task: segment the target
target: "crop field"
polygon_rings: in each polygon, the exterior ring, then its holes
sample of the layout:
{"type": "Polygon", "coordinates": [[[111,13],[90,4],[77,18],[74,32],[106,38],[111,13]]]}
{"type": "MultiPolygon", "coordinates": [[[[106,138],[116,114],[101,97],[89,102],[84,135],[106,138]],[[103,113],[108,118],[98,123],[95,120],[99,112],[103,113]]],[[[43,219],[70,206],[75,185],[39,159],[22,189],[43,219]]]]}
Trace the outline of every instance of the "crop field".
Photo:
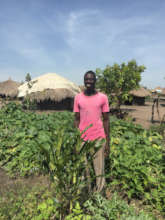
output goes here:
{"type": "Polygon", "coordinates": [[[165,219],[165,154],[164,139],[160,132],[156,129],[145,129],[141,126],[125,120],[121,120],[111,117],[110,123],[111,151],[109,156],[106,161],[106,172],[107,184],[105,192],[101,194],[87,192],[87,179],[82,175],[85,171],[86,167],[84,158],[87,153],[89,156],[89,168],[92,176],[93,174],[93,168],[91,164],[93,157],[93,149],[96,148],[95,142],[87,142],[82,149],[81,135],[78,130],[74,128],[73,124],[74,118],[72,112],[55,112],[48,114],[38,114],[32,111],[25,112],[20,105],[13,103],[9,103],[0,109],[0,174],[2,178],[0,180],[0,220],[13,219],[20,220],[24,219],[31,220],[61,219],[72,220],[90,219],[103,220],[116,220],[120,219],[125,220],[144,220],[165,219]]]}

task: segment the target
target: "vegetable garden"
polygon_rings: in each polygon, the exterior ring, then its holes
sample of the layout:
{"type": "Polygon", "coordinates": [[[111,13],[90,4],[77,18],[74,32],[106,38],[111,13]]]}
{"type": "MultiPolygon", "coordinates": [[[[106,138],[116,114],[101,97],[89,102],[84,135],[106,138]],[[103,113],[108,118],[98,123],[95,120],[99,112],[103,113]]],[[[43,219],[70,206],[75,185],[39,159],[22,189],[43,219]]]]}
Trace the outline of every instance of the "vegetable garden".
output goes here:
{"type": "MultiPolygon", "coordinates": [[[[43,174],[50,178],[51,186],[42,186],[30,189],[28,187],[24,189],[20,187],[19,193],[15,194],[12,190],[9,192],[0,196],[0,219],[48,219],[99,219],[115,219],[159,219],[153,214],[158,213],[165,217],[165,150],[162,137],[157,131],[143,129],[140,125],[136,125],[131,122],[116,119],[115,117],[111,117],[110,124],[111,146],[111,151],[107,162],[111,165],[106,168],[107,186],[107,191],[110,195],[107,199],[105,195],[95,194],[88,194],[86,190],[87,182],[86,178],[81,178],[86,166],[84,160],[84,156],[92,151],[95,146],[95,142],[87,142],[81,149],[81,135],[73,125],[73,113],[69,112],[57,112],[49,114],[37,114],[33,112],[24,111],[21,106],[14,103],[9,103],[0,110],[0,166],[13,178],[20,176],[24,178],[34,175],[39,175],[43,174]],[[131,206],[132,201],[139,202],[139,210],[131,206]]],[[[94,155],[90,154],[89,163],[88,165],[92,174],[92,169],[91,162],[94,155]]]]}

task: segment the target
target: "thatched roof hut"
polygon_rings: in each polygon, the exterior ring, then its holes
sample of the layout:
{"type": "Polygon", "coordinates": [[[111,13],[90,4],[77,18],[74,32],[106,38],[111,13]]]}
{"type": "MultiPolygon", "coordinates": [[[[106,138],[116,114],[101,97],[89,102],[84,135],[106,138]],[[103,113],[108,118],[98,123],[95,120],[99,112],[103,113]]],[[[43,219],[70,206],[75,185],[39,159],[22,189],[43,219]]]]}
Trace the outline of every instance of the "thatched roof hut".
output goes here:
{"type": "Polygon", "coordinates": [[[140,87],[140,88],[129,91],[131,92],[129,93],[135,97],[144,97],[151,96],[151,93],[146,89],[142,87],[140,87]]]}
{"type": "Polygon", "coordinates": [[[85,86],[83,85],[79,85],[80,90],[83,91],[85,90],[85,86]]]}
{"type": "Polygon", "coordinates": [[[0,82],[0,96],[4,97],[8,97],[13,98],[17,97],[18,92],[18,88],[20,85],[20,83],[12,80],[10,78],[9,80],[2,82],[0,82]]]}
{"type": "Polygon", "coordinates": [[[67,98],[74,98],[74,96],[78,93],[76,93],[73,91],[69,89],[65,88],[58,88],[56,89],[46,89],[43,91],[41,91],[33,92],[27,95],[31,100],[35,100],[39,102],[46,101],[44,100],[49,100],[49,99],[53,101],[59,102],[67,98]]]}
{"type": "Polygon", "coordinates": [[[28,97],[32,100],[34,100],[42,105],[42,109],[44,107],[43,103],[45,103],[45,108],[47,104],[47,107],[58,103],[67,99],[68,100],[73,100],[74,96],[78,93],[80,92],[80,88],[77,85],[70,81],[60,76],[55,73],[47,73],[30,81],[29,83],[25,83],[19,87],[19,92],[18,97],[28,97]]]}
{"type": "Polygon", "coordinates": [[[80,90],[78,86],[72,82],[60,76],[55,73],[48,73],[32,80],[28,83],[27,82],[20,86],[18,89],[19,90],[18,97],[24,97],[28,95],[33,99],[35,99],[38,101],[42,101],[49,98],[50,99],[54,101],[60,101],[68,97],[73,98],[80,90]]]}
{"type": "Polygon", "coordinates": [[[145,99],[147,96],[151,96],[151,93],[146,89],[142,87],[140,87],[140,88],[132,90],[131,90],[129,94],[134,97],[132,99],[131,101],[127,101],[124,103],[130,105],[134,104],[141,105],[145,105],[145,99]]]}

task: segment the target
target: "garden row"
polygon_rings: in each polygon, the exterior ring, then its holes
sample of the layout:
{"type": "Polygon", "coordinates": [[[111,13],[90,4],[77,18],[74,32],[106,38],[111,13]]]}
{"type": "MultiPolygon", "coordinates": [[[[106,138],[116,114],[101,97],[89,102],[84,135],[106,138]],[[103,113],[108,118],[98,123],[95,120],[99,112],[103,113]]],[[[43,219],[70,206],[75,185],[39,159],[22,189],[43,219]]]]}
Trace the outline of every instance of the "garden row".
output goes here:
{"type": "MultiPolygon", "coordinates": [[[[26,176],[38,173],[44,173],[49,175],[54,186],[56,197],[56,207],[57,219],[62,218],[67,215],[73,213],[75,206],[79,206],[84,210],[82,207],[88,198],[83,196],[86,179],[82,180],[82,174],[85,169],[84,156],[95,146],[95,142],[87,142],[81,149],[81,135],[73,125],[73,114],[69,112],[58,112],[50,114],[37,114],[33,112],[24,112],[20,105],[10,103],[0,110],[0,166],[4,168],[11,176],[26,176]]],[[[164,190],[165,186],[165,152],[162,143],[162,136],[154,131],[146,130],[139,126],[128,122],[111,118],[110,124],[111,146],[111,151],[107,162],[111,165],[106,168],[106,174],[108,181],[108,186],[112,192],[118,191],[123,197],[130,201],[133,199],[140,200],[142,205],[148,205],[152,208],[158,210],[165,216],[165,194],[164,190]]],[[[90,168],[90,164],[93,154],[89,160],[89,166],[92,173],[92,165],[90,168]]]]}

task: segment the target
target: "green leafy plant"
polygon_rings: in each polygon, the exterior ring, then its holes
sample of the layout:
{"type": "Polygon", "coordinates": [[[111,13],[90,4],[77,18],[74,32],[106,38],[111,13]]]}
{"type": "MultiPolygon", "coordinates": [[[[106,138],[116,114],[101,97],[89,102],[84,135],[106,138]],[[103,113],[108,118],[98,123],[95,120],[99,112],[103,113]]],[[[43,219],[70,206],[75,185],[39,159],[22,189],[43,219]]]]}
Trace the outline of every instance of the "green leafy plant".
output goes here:
{"type": "Polygon", "coordinates": [[[0,218],[1,220],[12,219],[23,220],[21,219],[32,220],[48,220],[52,218],[54,219],[55,217],[59,220],[59,214],[56,208],[52,192],[52,191],[47,190],[48,186],[37,185],[33,187],[24,186],[21,184],[17,186],[17,190],[14,190],[14,188],[8,190],[8,192],[2,194],[0,198],[0,218]]]}
{"type": "MultiPolygon", "coordinates": [[[[85,142],[82,147],[82,141],[80,132],[73,127],[73,117],[71,118],[66,114],[64,113],[60,116],[56,114],[52,115],[37,115],[33,113],[23,111],[19,105],[18,107],[14,103],[4,108],[1,113],[8,116],[2,121],[2,134],[1,139],[2,146],[0,149],[2,153],[1,158],[1,163],[12,175],[20,173],[22,175],[29,175],[36,171],[50,175],[51,180],[54,185],[54,189],[56,196],[56,204],[62,220],[66,214],[71,213],[76,201],[83,197],[85,187],[87,190],[87,178],[82,176],[86,169],[85,156],[89,153],[88,166],[92,172],[93,169],[91,165],[94,155],[91,151],[94,147],[97,151],[101,145],[96,147],[94,142],[85,142]],[[64,122],[61,124],[61,119],[64,122]],[[6,139],[6,135],[9,137],[6,139]],[[65,119],[64,115],[67,116],[65,119]]],[[[87,199],[87,194],[85,196],[87,199]]]]}
{"type": "Polygon", "coordinates": [[[92,220],[106,220],[129,219],[134,219],[139,220],[143,218],[149,220],[154,220],[155,218],[151,215],[147,214],[143,212],[139,213],[136,213],[133,207],[130,206],[118,196],[117,193],[114,193],[114,194],[110,200],[107,200],[99,194],[95,194],[91,199],[86,201],[84,205],[85,209],[86,207],[86,212],[90,214],[92,216],[92,220]]]}
{"type": "MultiPolygon", "coordinates": [[[[52,220],[50,219],[59,220],[60,216],[56,199],[54,195],[54,188],[49,186],[49,183],[45,184],[41,184],[40,182],[36,183],[32,186],[29,185],[22,182],[15,186],[11,187],[5,191],[0,193],[0,220],[12,219],[23,220],[21,219],[32,220],[52,220]]],[[[110,219],[110,220],[123,219],[129,219],[142,220],[140,219],[154,220],[155,218],[150,214],[148,214],[143,211],[136,212],[134,208],[130,206],[124,201],[115,193],[110,200],[104,199],[101,195],[97,194],[94,195],[82,204],[77,201],[74,206],[71,213],[65,216],[65,220],[86,220],[101,219],[105,220],[110,219]]]]}
{"type": "Polygon", "coordinates": [[[164,191],[165,184],[164,167],[164,148],[162,145],[162,136],[156,132],[149,131],[145,130],[140,126],[129,123],[122,121],[118,120],[111,122],[111,152],[110,159],[111,167],[107,174],[107,176],[109,172],[110,180],[109,185],[116,190],[121,190],[124,196],[125,196],[130,200],[133,198],[143,200],[144,204],[150,204],[155,208],[163,212],[165,211],[164,200],[165,196],[164,191]]]}
{"type": "MultiPolygon", "coordinates": [[[[57,205],[60,208],[58,209],[61,215],[60,219],[63,219],[65,215],[73,212],[74,208],[78,201],[84,202],[82,200],[83,197],[88,198],[91,194],[84,193],[88,186],[88,181],[85,176],[86,166],[92,170],[91,164],[94,156],[91,151],[95,148],[95,142],[86,142],[82,145],[81,133],[77,129],[73,132],[67,133],[63,130],[57,131],[54,134],[56,140],[53,145],[49,142],[49,138],[44,132],[38,140],[38,145],[40,152],[43,157],[41,165],[46,172],[50,175],[51,181],[53,182],[57,205]],[[87,154],[92,155],[88,159],[88,164],[86,164],[85,159],[87,154]]],[[[100,149],[100,145],[96,150],[100,149]]]]}
{"type": "Polygon", "coordinates": [[[109,98],[109,102],[111,103],[111,106],[115,106],[118,109],[120,109],[120,105],[127,101],[129,97],[129,94],[130,90],[135,89],[139,87],[139,83],[141,79],[141,73],[145,70],[145,66],[138,66],[135,60],[132,60],[127,63],[129,64],[122,63],[121,65],[117,64],[115,64],[112,66],[107,65],[105,69],[104,70],[98,69],[100,68],[96,69],[97,79],[97,84],[96,84],[99,89],[107,94],[109,98]]]}
{"type": "MultiPolygon", "coordinates": [[[[89,154],[95,143],[86,143],[83,148],[80,147],[82,143],[79,132],[73,127],[73,114],[69,112],[58,112],[51,114],[38,114],[29,111],[25,112],[20,105],[13,103],[9,103],[0,110],[0,166],[4,168],[9,174],[15,177],[19,176],[26,176],[44,173],[50,176],[54,186],[54,203],[56,214],[62,213],[61,218],[67,215],[72,215],[79,210],[83,216],[84,214],[91,215],[85,212],[82,205],[88,197],[86,197],[86,179],[82,177],[85,170],[84,159],[85,154],[89,154]],[[80,204],[80,209],[77,209],[77,204],[80,204]]],[[[156,209],[165,215],[165,194],[164,190],[165,184],[165,165],[164,161],[165,155],[165,150],[163,144],[163,137],[155,130],[146,130],[139,126],[126,121],[114,119],[112,116],[110,124],[111,128],[111,153],[109,158],[110,166],[106,168],[106,175],[109,180],[108,186],[113,191],[117,191],[130,201],[133,199],[139,199],[144,206],[149,206],[153,209],[156,209]]],[[[92,155],[88,160],[92,162],[92,155]]]]}

